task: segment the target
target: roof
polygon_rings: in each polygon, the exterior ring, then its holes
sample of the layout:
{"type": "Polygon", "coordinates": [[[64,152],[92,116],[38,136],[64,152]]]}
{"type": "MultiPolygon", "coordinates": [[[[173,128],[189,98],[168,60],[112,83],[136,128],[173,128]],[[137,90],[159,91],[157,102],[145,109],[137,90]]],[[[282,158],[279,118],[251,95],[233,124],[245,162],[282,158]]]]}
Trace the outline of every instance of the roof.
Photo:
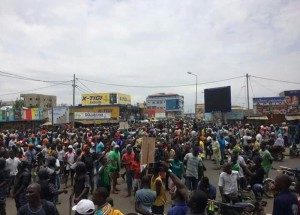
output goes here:
{"type": "Polygon", "coordinates": [[[266,116],[250,116],[246,118],[249,120],[268,120],[268,117],[266,116]]]}
{"type": "Polygon", "coordinates": [[[300,115],[286,115],[285,118],[287,121],[300,120],[300,115]]]}

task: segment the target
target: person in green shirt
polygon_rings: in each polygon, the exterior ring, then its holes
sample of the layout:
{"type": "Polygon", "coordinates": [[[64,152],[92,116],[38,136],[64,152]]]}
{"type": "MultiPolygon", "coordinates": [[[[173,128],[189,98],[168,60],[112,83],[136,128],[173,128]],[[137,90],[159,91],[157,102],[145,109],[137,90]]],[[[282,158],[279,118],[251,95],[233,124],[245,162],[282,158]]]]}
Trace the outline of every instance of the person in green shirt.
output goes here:
{"type": "Polygon", "coordinates": [[[179,178],[182,179],[183,174],[184,170],[183,162],[180,161],[178,156],[176,152],[174,159],[170,159],[170,168],[175,175],[179,178]]]}
{"type": "Polygon", "coordinates": [[[260,155],[262,159],[262,163],[261,164],[265,171],[266,175],[267,178],[268,176],[268,174],[272,167],[272,163],[274,158],[273,158],[271,154],[266,148],[266,143],[264,142],[262,142],[260,146],[261,150],[260,151],[260,155]]]}
{"type": "Polygon", "coordinates": [[[110,172],[111,174],[110,168],[108,164],[107,157],[106,159],[105,155],[102,155],[99,159],[101,166],[99,169],[98,176],[97,188],[99,187],[103,187],[107,189],[108,193],[110,193],[111,189],[111,183],[110,172]]]}
{"type": "Polygon", "coordinates": [[[113,184],[113,194],[118,194],[117,190],[118,191],[121,191],[116,187],[117,183],[117,178],[119,177],[120,165],[120,157],[119,146],[117,145],[115,145],[113,149],[113,150],[110,151],[108,156],[109,158],[109,166],[111,174],[111,176],[113,184]]]}

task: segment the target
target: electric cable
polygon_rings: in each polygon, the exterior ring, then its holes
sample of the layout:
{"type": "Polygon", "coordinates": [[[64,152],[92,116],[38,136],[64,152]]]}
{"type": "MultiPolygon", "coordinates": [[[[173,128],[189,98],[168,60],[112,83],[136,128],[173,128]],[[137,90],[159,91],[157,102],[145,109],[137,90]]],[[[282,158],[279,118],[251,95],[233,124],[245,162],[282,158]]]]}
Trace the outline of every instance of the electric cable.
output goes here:
{"type": "Polygon", "coordinates": [[[60,85],[65,85],[66,87],[66,84],[61,83],[58,83],[54,84],[47,86],[37,88],[33,89],[20,91],[12,93],[1,94],[0,96],[14,95],[17,94],[21,93],[30,92],[43,89],[49,88],[60,85]]]}
{"type": "MultiPolygon", "coordinates": [[[[112,83],[98,82],[96,81],[79,78],[77,78],[83,81],[104,85],[112,86],[123,87],[141,88],[165,88],[182,87],[195,86],[195,84],[189,84],[171,85],[163,85],[159,86],[141,85],[130,85],[118,84],[112,83]]],[[[234,77],[220,80],[198,83],[198,85],[201,85],[215,83],[220,82],[227,81],[244,77],[245,76],[236,76],[238,77],[234,77]]]]}

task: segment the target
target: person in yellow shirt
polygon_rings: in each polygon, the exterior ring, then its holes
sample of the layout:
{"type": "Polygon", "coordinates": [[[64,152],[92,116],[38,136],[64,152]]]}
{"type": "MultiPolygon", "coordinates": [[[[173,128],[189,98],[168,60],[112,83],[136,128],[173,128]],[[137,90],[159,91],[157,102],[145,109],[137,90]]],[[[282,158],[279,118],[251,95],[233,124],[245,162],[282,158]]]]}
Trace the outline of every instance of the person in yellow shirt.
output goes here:
{"type": "Polygon", "coordinates": [[[153,175],[151,179],[151,190],[156,191],[156,198],[152,206],[152,213],[160,215],[160,214],[164,214],[164,205],[165,205],[167,200],[165,187],[163,185],[161,177],[159,174],[160,172],[160,167],[158,163],[155,163],[153,170],[153,175]]]}
{"type": "Polygon", "coordinates": [[[96,215],[124,215],[121,211],[113,208],[107,201],[109,194],[106,188],[102,187],[99,187],[94,193],[92,199],[92,200],[96,207],[95,214],[96,215]]]}

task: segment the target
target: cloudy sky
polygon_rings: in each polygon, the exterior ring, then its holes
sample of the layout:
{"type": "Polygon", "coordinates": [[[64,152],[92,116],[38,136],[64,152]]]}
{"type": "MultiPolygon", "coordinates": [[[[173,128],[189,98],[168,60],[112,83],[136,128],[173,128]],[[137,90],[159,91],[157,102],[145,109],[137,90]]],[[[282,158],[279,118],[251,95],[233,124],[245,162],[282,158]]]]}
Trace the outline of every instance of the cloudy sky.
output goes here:
{"type": "MultiPolygon", "coordinates": [[[[181,94],[185,96],[185,111],[192,111],[194,102],[195,86],[159,88],[142,88],[105,85],[102,83],[136,86],[163,86],[189,84],[195,84],[195,78],[187,74],[188,70],[196,74],[200,83],[242,76],[248,73],[255,76],[300,82],[300,0],[256,0],[252,1],[236,0],[225,1],[215,0],[135,0],[108,0],[94,1],[84,0],[80,1],[44,0],[0,0],[0,71],[6,72],[41,80],[56,81],[69,81],[75,73],[79,79],[92,80],[98,84],[80,80],[83,84],[76,82],[81,88],[76,91],[76,103],[80,102],[81,91],[108,92],[124,92],[132,95],[134,102],[141,102],[150,94],[161,92],[181,94]]],[[[20,91],[55,94],[59,103],[72,103],[72,87],[66,84],[60,85],[35,81],[21,80],[0,76],[0,100],[9,100],[16,99],[20,91]],[[47,87],[39,90],[32,89],[47,87]]],[[[251,77],[250,97],[277,96],[281,90],[300,89],[300,85],[268,81],[251,77]]],[[[232,85],[232,104],[245,105],[245,78],[238,78],[233,80],[199,85],[199,102],[203,101],[203,88],[232,85]]]]}

